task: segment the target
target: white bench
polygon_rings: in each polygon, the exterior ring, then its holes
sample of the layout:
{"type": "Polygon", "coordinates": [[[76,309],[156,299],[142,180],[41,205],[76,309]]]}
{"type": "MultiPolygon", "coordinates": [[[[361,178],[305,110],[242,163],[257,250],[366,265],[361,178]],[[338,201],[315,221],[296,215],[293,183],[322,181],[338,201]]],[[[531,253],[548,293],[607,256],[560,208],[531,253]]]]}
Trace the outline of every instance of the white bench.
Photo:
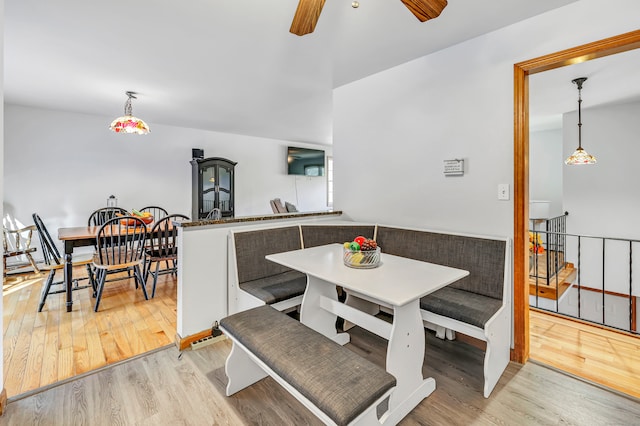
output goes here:
{"type": "Polygon", "coordinates": [[[360,425],[365,426],[381,424],[377,416],[377,408],[392,392],[396,384],[396,379],[382,368],[268,305],[258,307],[235,314],[220,320],[220,328],[234,344],[225,365],[228,380],[226,395],[230,396],[269,375],[327,425],[360,425]]]}
{"type": "MultiPolygon", "coordinates": [[[[486,342],[483,397],[488,398],[510,361],[511,333],[511,239],[377,225],[354,224],[352,225],[307,225],[268,229],[232,234],[230,252],[229,314],[267,303],[282,311],[300,305],[306,282],[304,275],[264,260],[264,255],[335,242],[347,241],[360,234],[369,237],[371,230],[382,252],[470,271],[469,276],[421,299],[421,314],[426,328],[435,330],[438,337],[453,340],[458,332],[486,342]],[[254,285],[281,294],[291,293],[289,298],[277,301],[251,295],[247,291],[260,295],[250,287],[254,285]],[[292,292],[293,285],[291,279],[294,274],[298,281],[297,293],[292,292]],[[247,283],[243,276],[253,277],[254,281],[247,283]]],[[[369,314],[379,312],[380,306],[349,293],[346,303],[369,314]]]]}
{"type": "Polygon", "coordinates": [[[439,338],[454,339],[456,331],[486,342],[486,348],[484,362],[484,397],[488,398],[504,371],[510,360],[511,332],[511,295],[510,286],[511,244],[509,239],[501,238],[389,227],[378,225],[376,239],[383,252],[433,263],[464,269],[470,272],[468,276],[421,299],[421,314],[426,326],[435,329],[439,338]]]}

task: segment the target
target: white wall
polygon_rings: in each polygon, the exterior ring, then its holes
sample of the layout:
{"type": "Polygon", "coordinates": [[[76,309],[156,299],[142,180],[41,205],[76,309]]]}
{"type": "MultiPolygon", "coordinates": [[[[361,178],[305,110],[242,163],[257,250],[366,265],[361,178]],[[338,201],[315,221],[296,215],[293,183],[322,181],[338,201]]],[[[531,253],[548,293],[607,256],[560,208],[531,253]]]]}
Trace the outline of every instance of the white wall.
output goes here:
{"type": "Polygon", "coordinates": [[[335,208],[345,211],[356,221],[369,221],[508,236],[513,237],[513,201],[497,201],[497,184],[508,183],[513,186],[513,64],[522,61],[637,29],[640,4],[637,0],[619,0],[607,3],[606,9],[599,0],[583,0],[532,18],[336,89],[334,95],[335,208]],[[465,176],[444,178],[443,159],[465,158],[465,176]]]}
{"type": "MultiPolygon", "coordinates": [[[[640,102],[582,109],[582,144],[585,150],[596,157],[597,165],[564,167],[563,201],[565,207],[570,213],[567,219],[567,233],[610,238],[640,239],[640,227],[638,223],[640,200],[638,196],[638,183],[640,179],[640,170],[634,160],[640,157],[640,145],[637,140],[640,133],[640,102]]],[[[604,284],[605,290],[629,294],[629,244],[625,242],[609,241],[605,242],[606,260],[603,266],[602,239],[582,238],[580,248],[581,285],[602,290],[604,284]]],[[[577,112],[564,114],[563,120],[564,156],[568,155],[576,149],[578,139],[577,112]]],[[[632,249],[633,263],[633,294],[640,295],[640,267],[640,244],[634,244],[632,249]]],[[[571,237],[566,259],[577,265],[578,259],[577,239],[571,237]]]]}
{"type": "MultiPolygon", "coordinates": [[[[582,109],[582,145],[585,150],[596,157],[598,164],[586,166],[564,167],[564,181],[563,185],[564,205],[570,213],[567,225],[569,233],[640,239],[640,227],[637,222],[640,212],[640,197],[638,197],[638,182],[640,182],[640,169],[637,165],[637,158],[640,158],[640,102],[619,105],[582,109]]],[[[578,143],[577,112],[564,114],[563,120],[564,156],[566,157],[574,151],[578,143]]]]}
{"type": "Polygon", "coordinates": [[[549,217],[555,217],[563,214],[563,169],[564,163],[562,129],[556,129],[530,132],[529,155],[529,194],[530,200],[545,200],[550,201],[549,213],[549,217]]]}
{"type": "Polygon", "coordinates": [[[113,193],[118,199],[119,205],[128,209],[159,204],[172,213],[181,213],[191,216],[191,148],[202,148],[206,157],[225,157],[237,162],[235,189],[236,216],[271,214],[269,200],[276,197],[295,203],[300,211],[326,210],[326,177],[295,177],[286,174],[286,146],[290,145],[319,148],[331,155],[331,147],[160,125],[150,123],[151,133],[144,136],[115,134],[107,129],[113,117],[86,115],[6,104],[4,114],[5,121],[4,166],[4,213],[15,217],[23,224],[32,224],[31,213],[38,212],[54,237],[58,226],[83,226],[92,210],[106,205],[106,198],[113,193]]]}
{"type": "MultiPolygon", "coordinates": [[[[0,94],[4,100],[4,85],[3,87],[4,79],[4,37],[3,32],[0,36],[0,94]]],[[[0,147],[4,147],[4,119],[0,118],[0,147]]],[[[4,388],[4,380],[3,373],[4,355],[0,359],[0,384],[1,382],[0,391],[4,388]]],[[[4,0],[0,0],[0,22],[4,23],[4,0]]],[[[0,174],[2,176],[4,160],[4,154],[2,149],[0,149],[0,174]]],[[[3,304],[0,304],[0,329],[4,330],[3,319],[3,304]]],[[[4,332],[0,337],[0,348],[3,348],[3,340],[4,332]]],[[[3,117],[4,103],[0,107],[0,117],[3,117]]],[[[3,207],[0,207],[0,215],[4,216],[3,207]]],[[[0,188],[0,197],[3,197],[3,188],[0,188]]]]}

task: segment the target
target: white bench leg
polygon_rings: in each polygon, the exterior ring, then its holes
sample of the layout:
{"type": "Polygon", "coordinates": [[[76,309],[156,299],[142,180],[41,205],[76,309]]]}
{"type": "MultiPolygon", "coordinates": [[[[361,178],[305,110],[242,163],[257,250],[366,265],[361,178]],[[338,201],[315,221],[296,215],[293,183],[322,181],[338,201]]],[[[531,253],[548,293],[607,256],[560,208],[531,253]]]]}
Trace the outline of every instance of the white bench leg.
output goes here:
{"type": "Polygon", "coordinates": [[[454,330],[437,325],[435,327],[436,337],[443,340],[455,340],[456,336],[454,330]]]}
{"type": "Polygon", "coordinates": [[[509,312],[505,309],[502,314],[493,318],[491,322],[485,325],[486,349],[484,363],[484,397],[488,398],[510,361],[510,321],[509,312]]]}
{"type": "Polygon", "coordinates": [[[234,341],[231,351],[225,363],[225,369],[228,380],[226,391],[226,395],[229,396],[249,386],[267,376],[267,373],[253,361],[245,351],[234,341]]]}
{"type": "Polygon", "coordinates": [[[454,330],[446,328],[445,331],[446,339],[449,340],[455,340],[456,338],[456,333],[454,330]]]}

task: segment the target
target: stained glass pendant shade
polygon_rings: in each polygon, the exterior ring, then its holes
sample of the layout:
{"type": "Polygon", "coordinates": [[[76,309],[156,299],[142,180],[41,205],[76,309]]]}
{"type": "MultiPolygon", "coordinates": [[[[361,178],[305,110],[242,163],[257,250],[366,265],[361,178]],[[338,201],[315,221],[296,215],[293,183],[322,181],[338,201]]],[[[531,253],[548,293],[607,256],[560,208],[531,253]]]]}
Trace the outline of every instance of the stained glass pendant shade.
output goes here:
{"type": "Polygon", "coordinates": [[[124,111],[124,115],[115,119],[111,124],[109,128],[116,133],[137,134],[143,135],[150,132],[149,126],[142,120],[132,115],[132,110],[131,99],[137,99],[134,92],[127,91],[126,94],[128,98],[125,104],[124,111]]]}
{"type": "Polygon", "coordinates": [[[582,104],[581,94],[582,84],[588,79],[585,77],[580,77],[582,78],[577,78],[571,81],[577,85],[579,94],[578,101],[578,133],[579,145],[575,152],[568,157],[565,161],[565,164],[570,165],[581,165],[596,164],[596,158],[584,150],[581,145],[581,129],[582,125],[581,118],[581,102],[582,104]]]}

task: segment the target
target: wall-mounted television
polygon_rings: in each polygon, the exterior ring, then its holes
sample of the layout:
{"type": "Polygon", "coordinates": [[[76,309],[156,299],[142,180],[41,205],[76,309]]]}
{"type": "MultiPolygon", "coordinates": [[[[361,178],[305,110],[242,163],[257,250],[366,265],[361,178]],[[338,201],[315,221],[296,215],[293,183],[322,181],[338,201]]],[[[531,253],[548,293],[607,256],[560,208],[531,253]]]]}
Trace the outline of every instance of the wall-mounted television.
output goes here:
{"type": "Polygon", "coordinates": [[[318,176],[324,176],[325,172],[325,150],[320,150],[296,147],[288,147],[287,152],[288,174],[291,175],[318,176]]]}

